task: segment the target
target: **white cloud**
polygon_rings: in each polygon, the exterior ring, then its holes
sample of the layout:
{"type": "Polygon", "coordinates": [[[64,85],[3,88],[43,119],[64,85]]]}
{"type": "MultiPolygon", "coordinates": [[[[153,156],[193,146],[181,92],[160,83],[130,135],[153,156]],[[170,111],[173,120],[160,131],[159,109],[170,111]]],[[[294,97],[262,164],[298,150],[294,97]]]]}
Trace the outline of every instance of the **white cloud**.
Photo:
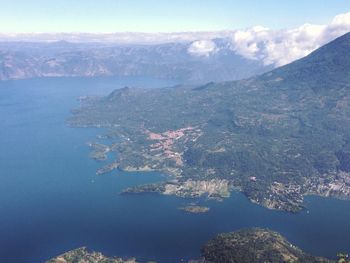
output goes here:
{"type": "Polygon", "coordinates": [[[201,40],[197,41],[194,41],[189,47],[187,51],[191,54],[193,55],[200,56],[208,56],[216,52],[217,48],[215,43],[211,40],[201,40]]]}
{"type": "Polygon", "coordinates": [[[335,16],[335,17],[332,22],[332,25],[341,25],[348,24],[349,26],[350,22],[350,12],[342,14],[335,16]]]}
{"type": "Polygon", "coordinates": [[[261,26],[257,26],[247,30],[239,30],[234,33],[232,38],[233,46],[232,48],[239,54],[250,59],[258,59],[257,55],[260,49],[258,46],[259,42],[257,39],[261,40],[266,39],[268,39],[267,34],[268,36],[269,29],[261,26]]]}
{"type": "Polygon", "coordinates": [[[326,43],[350,31],[350,12],[338,15],[327,25],[321,25],[305,24],[297,28],[282,30],[272,30],[260,26],[251,28],[246,30],[240,30],[233,32],[232,41],[232,49],[239,54],[250,59],[262,60],[264,64],[268,65],[272,64],[276,66],[280,66],[288,63],[305,56],[326,43]]]}

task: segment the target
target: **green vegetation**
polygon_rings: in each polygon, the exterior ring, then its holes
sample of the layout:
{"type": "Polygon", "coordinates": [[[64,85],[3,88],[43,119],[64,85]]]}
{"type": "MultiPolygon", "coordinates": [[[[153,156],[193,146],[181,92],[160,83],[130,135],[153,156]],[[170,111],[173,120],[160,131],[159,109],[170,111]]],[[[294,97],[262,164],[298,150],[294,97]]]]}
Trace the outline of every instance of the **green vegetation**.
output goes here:
{"type": "Polygon", "coordinates": [[[103,161],[107,159],[107,155],[110,150],[111,149],[107,146],[102,144],[94,143],[88,143],[89,146],[92,150],[90,157],[98,161],[103,161]]]}
{"type": "Polygon", "coordinates": [[[188,213],[197,214],[205,213],[209,212],[210,208],[209,207],[194,205],[189,205],[187,206],[178,208],[181,210],[188,213]]]}
{"type": "Polygon", "coordinates": [[[83,247],[65,253],[47,261],[46,263],[136,263],[136,260],[134,258],[130,259],[125,259],[113,257],[111,258],[106,257],[102,254],[99,252],[89,251],[84,247],[83,247]]]}
{"type": "MultiPolygon", "coordinates": [[[[270,208],[296,212],[303,208],[303,195],[314,194],[349,199],[350,193],[350,32],[314,52],[305,58],[258,77],[234,82],[212,83],[197,87],[188,86],[150,90],[125,88],[116,90],[104,98],[88,98],[84,100],[81,108],[74,111],[69,123],[74,126],[83,126],[108,127],[109,135],[116,142],[109,147],[120,154],[112,167],[127,170],[158,170],[173,176],[176,187],[170,187],[170,193],[188,196],[188,189],[194,189],[194,197],[199,193],[213,194],[222,197],[227,196],[227,189],[239,189],[252,201],[270,208]],[[211,185],[208,189],[208,182],[218,182],[218,185],[211,185]]],[[[151,189],[166,193],[167,188],[163,185],[157,186],[152,185],[138,190],[151,189]]]]}
{"type": "Polygon", "coordinates": [[[308,263],[325,262],[336,262],[330,260],[309,255],[305,253],[290,243],[278,233],[265,229],[254,228],[254,229],[241,230],[233,233],[221,234],[207,243],[202,249],[203,263],[212,263],[216,262],[225,263],[246,263],[251,262],[260,263],[269,262],[273,263],[292,262],[308,263]]]}

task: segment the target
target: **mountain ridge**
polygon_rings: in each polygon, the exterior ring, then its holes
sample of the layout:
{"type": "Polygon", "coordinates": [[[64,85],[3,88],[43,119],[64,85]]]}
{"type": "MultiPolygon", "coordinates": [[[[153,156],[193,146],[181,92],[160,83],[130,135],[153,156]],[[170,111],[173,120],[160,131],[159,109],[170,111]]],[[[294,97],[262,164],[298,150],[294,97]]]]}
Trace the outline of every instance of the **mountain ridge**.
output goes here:
{"type": "Polygon", "coordinates": [[[262,77],[273,77],[273,75],[277,75],[283,78],[288,77],[299,82],[308,81],[312,81],[314,86],[321,83],[317,82],[318,78],[329,78],[329,81],[321,84],[328,85],[332,80],[333,82],[335,77],[340,76],[345,78],[344,82],[349,80],[348,75],[343,73],[349,73],[350,63],[349,55],[350,45],[350,32],[349,32],[314,51],[307,56],[284,66],[280,67],[262,75],[262,77]]]}

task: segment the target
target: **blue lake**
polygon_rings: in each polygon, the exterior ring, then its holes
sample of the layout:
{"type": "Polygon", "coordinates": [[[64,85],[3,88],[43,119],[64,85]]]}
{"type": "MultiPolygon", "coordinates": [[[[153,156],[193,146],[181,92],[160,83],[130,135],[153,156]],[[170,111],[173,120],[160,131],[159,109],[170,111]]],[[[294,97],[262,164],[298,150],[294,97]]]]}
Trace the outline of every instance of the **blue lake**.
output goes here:
{"type": "Polygon", "coordinates": [[[71,109],[78,107],[77,97],[85,95],[102,95],[124,86],[160,87],[175,84],[174,82],[143,78],[44,78],[38,79],[0,82],[0,262],[41,262],[66,251],[83,246],[102,252],[107,255],[134,256],[141,260],[156,260],[160,262],[178,262],[199,257],[201,245],[218,233],[236,230],[240,228],[257,226],[270,228],[283,234],[288,240],[310,253],[321,256],[334,257],[339,251],[350,251],[350,202],[317,197],[306,197],[307,210],[297,214],[272,211],[251,203],[241,193],[233,193],[231,197],[223,202],[201,202],[211,207],[209,213],[201,215],[186,214],[176,209],[192,201],[174,197],[154,195],[117,195],[123,188],[134,185],[158,181],[164,179],[162,175],[157,173],[129,173],[115,172],[96,177],[95,172],[102,164],[89,159],[89,149],[86,142],[96,140],[97,134],[103,134],[103,130],[75,128],[67,128],[65,121],[69,117],[71,109]]]}

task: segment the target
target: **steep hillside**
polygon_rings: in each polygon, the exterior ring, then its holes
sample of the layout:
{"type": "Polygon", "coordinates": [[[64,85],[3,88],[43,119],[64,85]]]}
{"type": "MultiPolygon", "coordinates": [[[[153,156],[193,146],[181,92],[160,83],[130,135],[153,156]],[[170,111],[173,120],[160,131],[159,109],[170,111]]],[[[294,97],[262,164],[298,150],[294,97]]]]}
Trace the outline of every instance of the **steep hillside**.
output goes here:
{"type": "Polygon", "coordinates": [[[207,243],[202,249],[203,261],[205,263],[215,262],[226,263],[246,263],[250,262],[261,263],[269,262],[273,263],[292,262],[298,263],[335,262],[330,260],[309,255],[305,253],[295,246],[290,243],[278,233],[265,229],[253,228],[219,235],[207,243]]]}
{"type": "Polygon", "coordinates": [[[87,126],[110,127],[109,136],[117,141],[110,148],[120,153],[119,158],[109,165],[100,169],[99,174],[118,168],[128,171],[140,170],[144,171],[159,170],[175,176],[175,180],[160,184],[143,186],[131,189],[125,189],[127,193],[153,191],[181,196],[197,196],[206,195],[212,198],[225,198],[232,188],[240,190],[252,201],[273,209],[297,211],[303,208],[303,195],[312,194],[348,199],[350,195],[350,48],[350,34],[346,34],[304,58],[291,64],[257,77],[235,82],[210,83],[197,87],[178,87],[156,90],[148,90],[124,88],[116,91],[104,98],[92,98],[84,100],[82,108],[75,110],[70,122],[73,126],[87,126]]]}

